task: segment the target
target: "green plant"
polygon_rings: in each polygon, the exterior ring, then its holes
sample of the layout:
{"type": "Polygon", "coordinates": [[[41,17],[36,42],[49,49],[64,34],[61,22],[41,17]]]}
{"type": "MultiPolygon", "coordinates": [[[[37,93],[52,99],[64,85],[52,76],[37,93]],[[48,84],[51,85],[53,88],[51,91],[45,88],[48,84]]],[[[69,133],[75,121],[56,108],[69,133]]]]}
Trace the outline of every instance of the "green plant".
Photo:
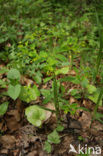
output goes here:
{"type": "Polygon", "coordinates": [[[0,116],[3,116],[6,112],[7,111],[9,102],[3,102],[5,103],[0,104],[0,116]]]}
{"type": "Polygon", "coordinates": [[[8,96],[9,96],[14,100],[15,100],[19,97],[21,90],[21,86],[19,82],[20,80],[20,74],[18,70],[16,69],[13,69],[9,70],[7,77],[9,81],[8,92],[7,91],[8,96]]]}
{"type": "Polygon", "coordinates": [[[21,91],[19,95],[19,98],[23,101],[28,103],[32,101],[35,101],[40,94],[38,89],[35,84],[33,87],[27,86],[23,86],[21,87],[21,91]]]}
{"type": "Polygon", "coordinates": [[[43,109],[36,105],[31,106],[27,107],[25,111],[25,115],[27,116],[27,120],[34,125],[38,127],[40,127],[42,123],[42,120],[45,120],[45,116],[46,118],[45,113],[44,109],[43,109]]]}

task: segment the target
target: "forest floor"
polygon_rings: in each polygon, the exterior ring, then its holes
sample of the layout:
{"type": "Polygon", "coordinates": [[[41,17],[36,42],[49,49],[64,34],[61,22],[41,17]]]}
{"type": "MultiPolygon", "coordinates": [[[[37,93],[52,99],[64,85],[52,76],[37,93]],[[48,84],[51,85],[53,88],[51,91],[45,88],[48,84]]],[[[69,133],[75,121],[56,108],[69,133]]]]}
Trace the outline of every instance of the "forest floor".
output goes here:
{"type": "MultiPolygon", "coordinates": [[[[63,114],[62,113],[62,117],[65,119],[63,124],[65,128],[64,129],[60,134],[61,139],[61,143],[57,145],[52,145],[52,149],[53,149],[51,154],[47,154],[43,149],[43,146],[48,134],[55,128],[56,124],[56,118],[55,114],[49,113],[47,119],[43,124],[41,128],[36,128],[32,125],[28,123],[26,119],[25,120],[24,110],[27,105],[24,103],[19,99],[15,100],[15,106],[14,103],[11,99],[11,104],[9,108],[9,109],[4,117],[0,119],[0,131],[4,133],[0,137],[0,156],[74,156],[78,155],[74,153],[69,153],[70,148],[70,144],[72,144],[78,152],[78,146],[84,147],[83,151],[86,152],[85,149],[87,147],[92,147],[95,149],[98,145],[101,149],[103,154],[103,124],[102,124],[97,121],[93,121],[92,123],[92,117],[91,117],[93,109],[94,109],[94,103],[87,99],[83,98],[77,101],[78,100],[71,96],[66,97],[71,105],[72,104],[76,102],[78,103],[80,107],[84,107],[88,109],[90,111],[85,111],[80,109],[76,111],[75,115],[73,116],[72,116],[68,113],[67,115],[63,114]]],[[[66,82],[63,84],[66,88],[75,89],[80,89],[80,85],[74,85],[74,84],[70,82],[66,82]]],[[[69,77],[70,75],[75,76],[75,72],[72,70],[68,73],[69,77]]],[[[51,87],[51,82],[42,87],[45,88],[51,87]]],[[[28,78],[25,78],[26,83],[29,83],[33,81],[28,78]]],[[[99,112],[103,113],[103,107],[99,107],[99,112]]],[[[37,99],[38,103],[42,102],[40,98],[37,99]]],[[[49,108],[51,107],[50,102],[47,107],[49,108]]],[[[91,151],[90,156],[94,156],[91,151]]],[[[0,75],[2,78],[3,76],[4,75],[0,75]]]]}
{"type": "Polygon", "coordinates": [[[45,98],[41,91],[37,99],[31,100],[29,103],[25,97],[22,101],[18,94],[16,100],[7,94],[9,83],[10,82],[7,78],[7,72],[0,73],[0,103],[9,102],[8,109],[2,114],[2,110],[0,110],[2,115],[0,116],[0,156],[103,156],[103,107],[101,103],[98,108],[98,112],[102,114],[102,116],[95,115],[97,120],[93,120],[94,110],[98,100],[99,94],[103,84],[101,80],[103,76],[103,68],[101,64],[96,64],[99,51],[99,38],[97,24],[93,23],[95,18],[94,15],[94,8],[83,2],[83,7],[79,2],[75,9],[74,5],[76,1],[70,6],[59,2],[54,4],[53,2],[40,0],[30,1],[19,1],[17,0],[18,7],[15,2],[8,2],[5,6],[2,0],[4,10],[0,10],[2,14],[2,19],[0,22],[3,23],[2,28],[2,41],[0,38],[0,71],[3,68],[9,69],[13,68],[19,70],[21,75],[20,83],[21,87],[28,86],[32,89],[34,84],[39,90],[45,89],[49,90],[53,89],[53,77],[51,77],[55,65],[55,70],[61,72],[55,77],[59,80],[66,77],[73,78],[79,82],[74,83],[73,81],[60,81],[62,88],[60,92],[63,88],[63,95],[60,100],[64,107],[66,102],[67,106],[67,110],[62,108],[60,112],[63,127],[64,127],[63,131],[59,132],[61,142],[57,144],[52,143],[52,149],[49,155],[44,149],[44,145],[49,135],[57,126],[56,114],[46,110],[46,117],[45,121],[42,121],[42,126],[38,128],[28,122],[25,113],[25,109],[30,106],[35,105],[44,106],[48,109],[55,110],[53,99],[49,95],[50,101],[43,105],[43,101],[45,98]],[[93,81],[93,76],[97,70],[96,65],[100,71],[97,75],[95,84],[93,81]],[[88,91],[87,85],[97,91],[95,95],[88,91]],[[65,66],[69,69],[66,73],[62,71],[65,66]],[[9,13],[3,14],[5,8],[9,10],[9,13]],[[45,78],[49,79],[45,84],[44,81],[45,78]],[[78,110],[73,106],[77,104],[78,110]],[[75,148],[74,152],[69,151],[74,148],[75,148]],[[5,86],[3,82],[8,82],[5,86]],[[12,3],[14,8],[10,7],[12,3]],[[11,21],[8,20],[12,16],[11,21]],[[88,98],[92,95],[92,99],[88,98]],[[55,59],[52,57],[55,56],[55,59]]]}

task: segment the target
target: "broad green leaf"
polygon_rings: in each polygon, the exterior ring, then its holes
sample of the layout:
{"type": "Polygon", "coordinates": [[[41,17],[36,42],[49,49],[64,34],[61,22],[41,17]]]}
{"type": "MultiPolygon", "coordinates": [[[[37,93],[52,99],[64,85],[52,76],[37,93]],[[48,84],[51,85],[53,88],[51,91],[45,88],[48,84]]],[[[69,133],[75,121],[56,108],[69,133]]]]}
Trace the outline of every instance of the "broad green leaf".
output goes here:
{"type": "Polygon", "coordinates": [[[55,75],[63,74],[67,74],[69,70],[69,67],[64,67],[55,71],[55,75]]]}
{"type": "Polygon", "coordinates": [[[5,102],[1,104],[0,107],[0,116],[4,115],[6,112],[8,108],[8,102],[5,102]]]}
{"type": "Polygon", "coordinates": [[[64,129],[65,128],[61,125],[58,125],[56,129],[58,132],[62,132],[64,129]]]}
{"type": "Polygon", "coordinates": [[[40,93],[37,87],[36,86],[35,84],[33,87],[27,86],[23,86],[21,87],[21,91],[20,96],[19,96],[21,100],[27,102],[28,103],[32,101],[37,99],[37,98],[40,94],[40,93]]]}
{"type": "Polygon", "coordinates": [[[18,84],[14,86],[10,84],[8,88],[8,95],[14,100],[16,100],[19,96],[21,89],[21,85],[18,84]]]}
{"type": "Polygon", "coordinates": [[[65,55],[60,54],[56,54],[55,57],[61,61],[63,62],[67,62],[68,60],[69,59],[64,56],[65,55]]]}
{"type": "Polygon", "coordinates": [[[87,88],[89,94],[91,94],[95,92],[97,91],[95,90],[97,90],[95,86],[91,85],[88,85],[87,88]]]}
{"type": "Polygon", "coordinates": [[[9,70],[8,75],[7,74],[8,79],[11,79],[16,80],[14,79],[19,80],[20,80],[20,73],[17,69],[13,69],[13,68],[9,70]]]}
{"type": "Polygon", "coordinates": [[[50,153],[52,149],[51,145],[47,140],[44,145],[44,150],[48,153],[50,153]]]}
{"type": "Polygon", "coordinates": [[[52,79],[54,77],[50,76],[52,77],[48,77],[43,80],[44,84],[45,83],[52,79]]]}
{"type": "Polygon", "coordinates": [[[27,107],[25,111],[25,115],[27,116],[27,120],[32,124],[35,126],[40,127],[42,123],[42,120],[45,120],[46,117],[44,109],[43,109],[36,105],[31,106],[27,107]]]}
{"type": "MultiPolygon", "coordinates": [[[[100,92],[96,92],[92,95],[88,96],[88,98],[96,104],[98,99],[99,93],[100,92]]],[[[99,105],[100,106],[102,106],[102,100],[101,98],[99,105]]]]}
{"type": "Polygon", "coordinates": [[[48,142],[56,144],[59,144],[60,142],[60,138],[56,130],[53,131],[53,132],[48,135],[48,142]]]}

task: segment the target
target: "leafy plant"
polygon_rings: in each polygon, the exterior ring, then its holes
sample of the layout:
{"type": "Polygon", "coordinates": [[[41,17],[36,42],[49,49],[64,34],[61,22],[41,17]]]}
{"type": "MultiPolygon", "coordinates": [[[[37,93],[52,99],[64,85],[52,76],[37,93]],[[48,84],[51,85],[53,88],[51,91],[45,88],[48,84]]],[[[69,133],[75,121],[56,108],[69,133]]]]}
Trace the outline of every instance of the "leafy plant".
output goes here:
{"type": "Polygon", "coordinates": [[[32,124],[35,126],[40,127],[42,123],[42,120],[45,120],[46,115],[45,117],[45,111],[43,109],[36,105],[34,105],[32,106],[27,107],[25,111],[25,115],[27,116],[27,120],[32,124]]]}
{"type": "Polygon", "coordinates": [[[51,144],[54,144],[52,143],[56,144],[60,143],[60,138],[57,131],[55,129],[53,132],[48,135],[47,140],[45,143],[44,147],[45,148],[43,149],[49,153],[51,152],[52,148],[51,149],[51,144]]]}
{"type": "Polygon", "coordinates": [[[23,86],[21,87],[21,91],[19,97],[22,101],[24,101],[28,103],[37,99],[37,98],[40,94],[38,89],[35,84],[33,87],[27,86],[23,86]]]}
{"type": "Polygon", "coordinates": [[[20,80],[20,74],[18,70],[16,69],[13,69],[9,70],[7,77],[9,80],[8,93],[7,91],[8,95],[9,96],[14,100],[15,100],[19,97],[21,90],[21,86],[19,82],[20,80]]]}

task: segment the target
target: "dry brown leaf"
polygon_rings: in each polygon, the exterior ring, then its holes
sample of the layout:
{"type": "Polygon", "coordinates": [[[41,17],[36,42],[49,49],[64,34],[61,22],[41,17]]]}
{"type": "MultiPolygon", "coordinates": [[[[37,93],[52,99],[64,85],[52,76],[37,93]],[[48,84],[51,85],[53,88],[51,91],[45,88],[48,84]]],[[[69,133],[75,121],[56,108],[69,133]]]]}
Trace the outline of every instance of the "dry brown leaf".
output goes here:
{"type": "Polygon", "coordinates": [[[70,101],[69,99],[70,104],[77,102],[75,101],[77,100],[73,97],[70,97],[70,101]]]}
{"type": "Polygon", "coordinates": [[[15,149],[17,150],[13,150],[13,156],[18,156],[20,152],[19,149],[15,149]]]}
{"type": "Polygon", "coordinates": [[[7,126],[11,132],[15,131],[20,128],[21,124],[20,126],[20,122],[19,124],[18,121],[13,117],[9,118],[6,119],[7,125],[7,126]]]}
{"type": "Polygon", "coordinates": [[[33,80],[30,79],[23,76],[21,76],[21,81],[20,79],[21,83],[21,84],[29,86],[30,84],[30,86],[36,84],[33,80]]]}
{"type": "MultiPolygon", "coordinates": [[[[49,103],[44,107],[52,110],[55,110],[54,104],[53,103],[49,103]]],[[[53,112],[48,111],[44,111],[46,112],[46,117],[45,121],[46,121],[51,117],[52,113],[53,112]]]]}
{"type": "Polygon", "coordinates": [[[8,154],[8,149],[2,149],[0,152],[0,154],[8,154]]]}
{"type": "Polygon", "coordinates": [[[19,122],[20,120],[20,112],[19,114],[18,110],[14,109],[16,110],[11,110],[8,112],[7,113],[7,114],[12,116],[16,119],[15,120],[19,122]]]}
{"type": "Polygon", "coordinates": [[[84,130],[88,130],[90,128],[91,122],[91,117],[90,112],[83,111],[82,115],[79,119],[79,120],[81,123],[82,127],[84,130]]]}
{"type": "Polygon", "coordinates": [[[2,145],[5,149],[10,149],[14,147],[16,142],[16,138],[13,136],[9,135],[5,135],[0,137],[0,141],[2,145]]]}
{"type": "Polygon", "coordinates": [[[28,156],[38,156],[38,152],[35,150],[29,153],[28,152],[28,156]]]}
{"type": "Polygon", "coordinates": [[[70,70],[68,74],[74,76],[76,75],[76,72],[73,70],[71,70],[71,72],[70,70]]]}
{"type": "Polygon", "coordinates": [[[20,113],[23,112],[23,105],[21,100],[19,99],[17,99],[16,103],[16,107],[19,113],[20,111],[20,113]]]}

